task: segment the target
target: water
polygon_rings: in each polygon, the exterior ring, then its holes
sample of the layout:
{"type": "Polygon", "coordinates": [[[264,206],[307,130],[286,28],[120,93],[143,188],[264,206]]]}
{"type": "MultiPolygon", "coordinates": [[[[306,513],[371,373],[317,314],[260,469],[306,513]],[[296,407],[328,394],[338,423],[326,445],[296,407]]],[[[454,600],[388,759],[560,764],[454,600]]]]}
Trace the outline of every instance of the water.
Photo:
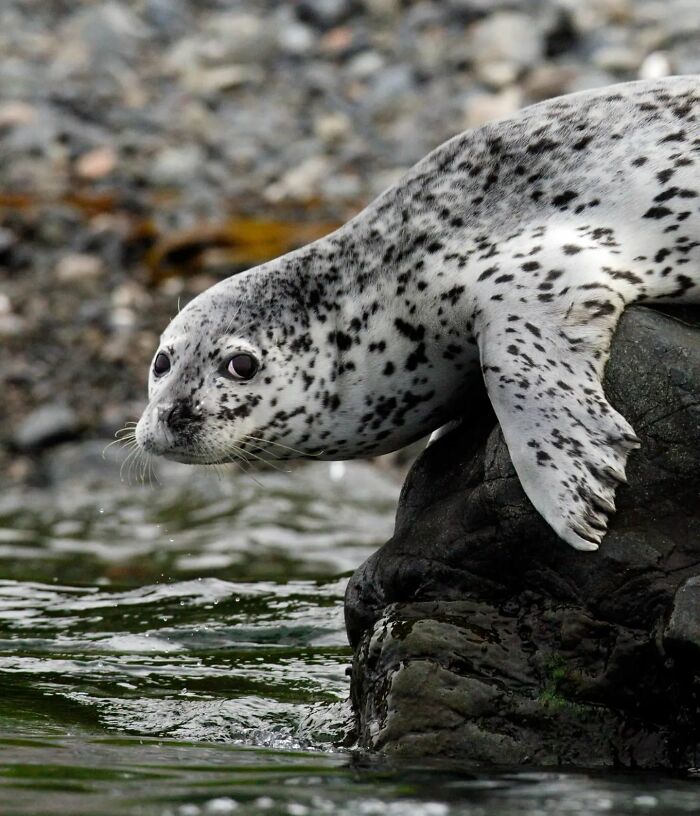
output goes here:
{"type": "Polygon", "coordinates": [[[0,814],[207,816],[211,814],[352,814],[483,815],[700,813],[700,784],[692,779],[526,771],[474,771],[446,763],[400,763],[351,750],[351,714],[347,705],[349,652],[343,628],[342,597],[348,574],[390,535],[399,487],[396,477],[360,462],[340,468],[318,463],[287,473],[266,472],[251,478],[228,473],[220,481],[211,473],[172,466],[161,473],[162,487],[120,486],[116,469],[100,464],[89,447],[78,456],[59,452],[52,466],[62,475],[59,488],[1,495],[0,505],[0,814]]]}

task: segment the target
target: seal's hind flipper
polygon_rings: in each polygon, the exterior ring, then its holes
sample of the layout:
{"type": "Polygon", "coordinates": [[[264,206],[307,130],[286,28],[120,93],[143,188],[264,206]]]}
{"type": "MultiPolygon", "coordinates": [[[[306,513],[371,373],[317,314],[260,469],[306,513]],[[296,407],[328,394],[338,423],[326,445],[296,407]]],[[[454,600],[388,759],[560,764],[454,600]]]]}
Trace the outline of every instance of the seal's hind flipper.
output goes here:
{"type": "Polygon", "coordinates": [[[477,337],[485,383],[521,484],[533,505],[562,539],[579,550],[596,550],[607,530],[608,514],[615,512],[615,490],[624,479],[628,454],[640,444],[630,425],[607,401],[600,381],[613,334],[623,303],[603,309],[588,303],[568,306],[564,312],[549,313],[535,324],[532,311],[521,303],[499,303],[499,310],[484,310],[478,321],[477,337]]]}

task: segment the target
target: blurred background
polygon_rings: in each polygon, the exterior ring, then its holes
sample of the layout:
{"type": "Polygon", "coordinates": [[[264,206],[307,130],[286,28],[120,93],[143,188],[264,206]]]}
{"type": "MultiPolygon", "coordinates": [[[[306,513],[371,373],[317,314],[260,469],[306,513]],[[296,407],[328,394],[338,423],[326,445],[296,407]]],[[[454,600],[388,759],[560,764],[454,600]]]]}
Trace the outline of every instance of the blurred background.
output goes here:
{"type": "Polygon", "coordinates": [[[43,455],[55,445],[109,437],[126,421],[137,418],[145,401],[147,370],[159,334],[180,305],[219,279],[312,240],[352,216],[433,147],[458,132],[549,97],[624,80],[700,71],[700,2],[688,0],[288,0],[2,0],[0,18],[0,484],[46,484],[59,476],[43,455]]]}

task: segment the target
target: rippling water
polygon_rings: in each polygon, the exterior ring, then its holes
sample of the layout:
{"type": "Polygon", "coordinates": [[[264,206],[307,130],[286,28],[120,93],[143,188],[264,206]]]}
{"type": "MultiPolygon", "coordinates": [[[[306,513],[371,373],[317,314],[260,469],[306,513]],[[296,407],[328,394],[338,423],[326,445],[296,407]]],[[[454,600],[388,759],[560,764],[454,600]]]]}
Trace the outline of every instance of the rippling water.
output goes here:
{"type": "Polygon", "coordinates": [[[61,475],[60,487],[0,496],[0,814],[98,814],[184,816],[237,813],[340,814],[447,814],[700,813],[700,790],[693,780],[538,773],[473,773],[445,765],[404,765],[350,751],[347,666],[350,658],[343,627],[342,598],[348,574],[390,535],[399,486],[394,476],[360,462],[342,466],[317,463],[287,473],[265,472],[253,479],[230,473],[219,479],[207,472],[170,466],[161,472],[161,487],[120,486],[116,472],[100,464],[89,447],[79,454],[58,453],[52,467],[61,475]]]}

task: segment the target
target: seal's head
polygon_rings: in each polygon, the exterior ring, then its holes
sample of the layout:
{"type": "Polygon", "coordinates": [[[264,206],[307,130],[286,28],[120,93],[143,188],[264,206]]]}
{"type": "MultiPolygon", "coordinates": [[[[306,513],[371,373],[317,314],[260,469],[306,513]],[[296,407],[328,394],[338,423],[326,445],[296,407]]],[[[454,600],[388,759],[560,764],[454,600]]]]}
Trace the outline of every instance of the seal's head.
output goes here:
{"type": "Polygon", "coordinates": [[[414,319],[403,300],[401,317],[390,313],[392,301],[376,284],[363,290],[345,280],[340,265],[333,264],[335,246],[323,252],[311,246],[225,280],[199,295],[176,316],[163,334],[152,363],[149,385],[149,403],[136,428],[136,441],[142,450],[182,462],[207,464],[260,459],[282,459],[308,456],[335,459],[374,455],[397,449],[448,420],[445,398],[451,361],[440,357],[429,363],[423,328],[406,322],[414,319]]]}
{"type": "Polygon", "coordinates": [[[321,367],[307,314],[302,310],[284,315],[282,303],[290,294],[282,276],[270,282],[263,266],[224,281],[198,296],[174,318],[163,334],[151,366],[149,381],[149,402],[136,428],[136,441],[142,450],[181,462],[202,464],[319,454],[320,449],[310,430],[313,398],[307,393],[321,367]]]}

